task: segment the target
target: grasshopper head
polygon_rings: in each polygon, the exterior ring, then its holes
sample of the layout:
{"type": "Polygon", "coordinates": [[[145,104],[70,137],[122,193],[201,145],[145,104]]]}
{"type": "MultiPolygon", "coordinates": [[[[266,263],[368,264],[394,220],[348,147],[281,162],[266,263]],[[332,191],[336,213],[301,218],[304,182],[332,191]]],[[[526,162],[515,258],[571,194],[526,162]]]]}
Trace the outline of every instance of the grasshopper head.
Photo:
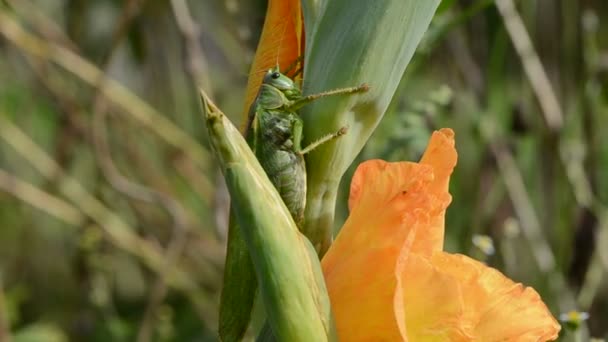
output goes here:
{"type": "Polygon", "coordinates": [[[296,89],[295,83],[288,77],[284,75],[277,69],[269,69],[265,75],[263,80],[263,84],[266,84],[276,88],[282,91],[287,91],[291,90],[296,89]]]}

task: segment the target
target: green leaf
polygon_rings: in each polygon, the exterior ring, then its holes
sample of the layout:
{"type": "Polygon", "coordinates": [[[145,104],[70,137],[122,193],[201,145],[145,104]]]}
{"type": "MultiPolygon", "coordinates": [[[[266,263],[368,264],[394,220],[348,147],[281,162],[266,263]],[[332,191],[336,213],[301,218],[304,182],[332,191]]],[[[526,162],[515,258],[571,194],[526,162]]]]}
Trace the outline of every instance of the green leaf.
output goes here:
{"type": "Polygon", "coordinates": [[[203,92],[203,107],[211,144],[224,174],[230,194],[236,220],[253,264],[261,295],[270,327],[278,341],[326,341],[331,333],[331,323],[328,297],[321,271],[319,260],[315,253],[310,253],[310,245],[306,237],[301,234],[277,191],[268,178],[253,153],[240,133],[219,109],[213,105],[203,92]]]}
{"type": "Polygon", "coordinates": [[[254,271],[250,255],[248,251],[240,229],[233,209],[231,208],[229,222],[229,230],[227,246],[227,254],[225,263],[220,306],[219,326],[218,331],[221,341],[240,341],[245,333],[251,319],[251,315],[257,287],[254,271]]]}
{"type": "Polygon", "coordinates": [[[380,0],[368,1],[328,0],[317,6],[307,5],[303,6],[306,23],[306,47],[304,81],[304,93],[309,94],[366,83],[370,86],[369,93],[357,96],[323,98],[303,108],[305,145],[326,133],[348,125],[348,133],[333,143],[325,144],[307,156],[308,190],[304,232],[311,240],[317,252],[323,254],[330,245],[337,188],[342,176],[366,142],[384,114],[392,98],[400,80],[440,1],[436,0],[380,0]],[[308,18],[311,7],[318,12],[312,14],[316,21],[312,24],[308,18]]]}

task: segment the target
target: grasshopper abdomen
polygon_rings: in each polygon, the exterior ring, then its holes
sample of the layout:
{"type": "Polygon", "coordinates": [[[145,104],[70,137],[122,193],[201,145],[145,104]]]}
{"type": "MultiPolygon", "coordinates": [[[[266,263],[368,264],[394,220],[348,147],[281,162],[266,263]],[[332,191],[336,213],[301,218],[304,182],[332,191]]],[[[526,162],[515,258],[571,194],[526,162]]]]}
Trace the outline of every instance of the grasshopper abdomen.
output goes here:
{"type": "Polygon", "coordinates": [[[294,135],[294,127],[301,126],[301,120],[296,113],[268,110],[258,112],[257,122],[263,129],[256,130],[256,143],[255,148],[256,156],[273,184],[279,193],[295,222],[299,227],[303,222],[306,197],[306,179],[305,164],[303,156],[299,151],[301,142],[298,135],[294,135]]]}

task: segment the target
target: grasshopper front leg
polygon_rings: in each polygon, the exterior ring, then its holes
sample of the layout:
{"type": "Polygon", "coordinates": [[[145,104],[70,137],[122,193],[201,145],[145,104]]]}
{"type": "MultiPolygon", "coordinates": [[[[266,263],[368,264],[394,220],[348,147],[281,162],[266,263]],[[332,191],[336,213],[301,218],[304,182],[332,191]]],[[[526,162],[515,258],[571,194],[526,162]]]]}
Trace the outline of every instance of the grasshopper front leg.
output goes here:
{"type": "Polygon", "coordinates": [[[361,85],[354,87],[343,88],[331,90],[315,94],[308,95],[294,101],[289,107],[291,110],[295,111],[307,104],[321,98],[336,95],[348,95],[368,91],[370,87],[366,84],[361,84],[361,85]]]}
{"type": "MultiPolygon", "coordinates": [[[[303,125],[301,121],[294,123],[293,130],[293,135],[296,148],[296,152],[302,155],[307,154],[319,146],[334,139],[346,134],[347,127],[342,127],[337,131],[326,135],[309,144],[309,145],[302,149],[301,144],[303,125]]],[[[336,95],[348,95],[368,91],[370,87],[366,84],[359,85],[361,86],[336,89],[303,97],[292,102],[288,107],[291,110],[295,111],[307,104],[321,98],[336,95]]]]}

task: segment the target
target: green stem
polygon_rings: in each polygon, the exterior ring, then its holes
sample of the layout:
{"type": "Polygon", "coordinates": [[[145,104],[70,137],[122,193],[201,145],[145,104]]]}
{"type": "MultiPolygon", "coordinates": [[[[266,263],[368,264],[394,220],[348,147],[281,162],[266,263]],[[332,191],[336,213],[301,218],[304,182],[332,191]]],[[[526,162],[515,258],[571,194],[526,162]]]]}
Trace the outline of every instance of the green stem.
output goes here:
{"type": "Polygon", "coordinates": [[[319,256],[323,256],[331,245],[333,239],[332,235],[338,186],[339,182],[326,182],[314,189],[313,195],[308,197],[309,201],[306,207],[306,220],[302,232],[308,237],[319,256]]]}

